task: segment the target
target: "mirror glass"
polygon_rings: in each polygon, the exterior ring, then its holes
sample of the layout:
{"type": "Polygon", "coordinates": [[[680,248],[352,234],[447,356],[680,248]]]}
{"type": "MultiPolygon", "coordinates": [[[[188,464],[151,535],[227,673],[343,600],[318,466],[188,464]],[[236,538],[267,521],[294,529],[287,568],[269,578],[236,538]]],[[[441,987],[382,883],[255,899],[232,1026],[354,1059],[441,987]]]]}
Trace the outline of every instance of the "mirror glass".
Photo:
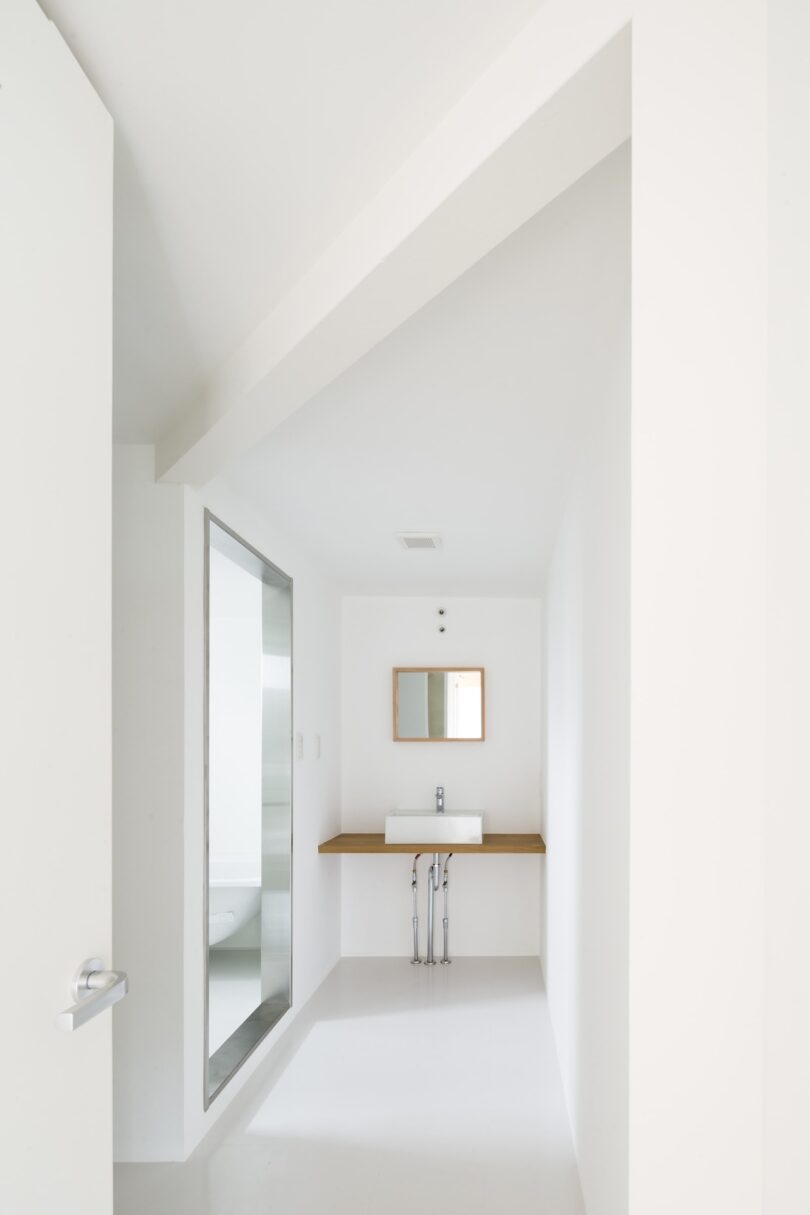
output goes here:
{"type": "Polygon", "coordinates": [[[206,1106],[291,1004],[291,972],[292,580],[210,515],[206,514],[206,899],[205,922],[207,973],[205,1084],[206,1106]]]}
{"type": "Polygon", "coordinates": [[[394,741],[483,741],[485,735],[484,668],[395,668],[394,674],[394,741]]]}

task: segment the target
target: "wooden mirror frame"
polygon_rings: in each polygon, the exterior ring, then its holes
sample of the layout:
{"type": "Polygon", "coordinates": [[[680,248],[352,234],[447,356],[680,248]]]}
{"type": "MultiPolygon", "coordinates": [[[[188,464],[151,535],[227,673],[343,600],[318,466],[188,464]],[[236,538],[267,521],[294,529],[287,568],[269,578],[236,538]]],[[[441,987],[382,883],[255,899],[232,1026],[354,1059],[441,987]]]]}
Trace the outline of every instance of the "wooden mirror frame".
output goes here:
{"type": "Polygon", "coordinates": [[[485,669],[481,667],[463,667],[459,666],[439,667],[415,666],[417,667],[395,667],[392,672],[393,692],[393,742],[445,743],[473,743],[486,741],[486,733],[485,669]],[[399,737],[398,732],[398,674],[403,673],[449,673],[452,672],[476,672],[480,674],[481,714],[481,733],[479,737],[471,738],[461,738],[399,737]]]}

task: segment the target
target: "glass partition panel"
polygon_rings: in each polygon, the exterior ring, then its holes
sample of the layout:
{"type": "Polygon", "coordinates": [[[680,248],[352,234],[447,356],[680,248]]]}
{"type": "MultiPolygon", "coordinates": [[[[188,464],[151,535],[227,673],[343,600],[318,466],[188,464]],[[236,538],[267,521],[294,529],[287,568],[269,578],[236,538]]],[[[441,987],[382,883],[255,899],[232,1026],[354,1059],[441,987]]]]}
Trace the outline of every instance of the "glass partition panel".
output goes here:
{"type": "Polygon", "coordinates": [[[204,929],[206,950],[205,1105],[209,1103],[291,1004],[292,684],[292,580],[206,512],[206,905],[204,929]]]}

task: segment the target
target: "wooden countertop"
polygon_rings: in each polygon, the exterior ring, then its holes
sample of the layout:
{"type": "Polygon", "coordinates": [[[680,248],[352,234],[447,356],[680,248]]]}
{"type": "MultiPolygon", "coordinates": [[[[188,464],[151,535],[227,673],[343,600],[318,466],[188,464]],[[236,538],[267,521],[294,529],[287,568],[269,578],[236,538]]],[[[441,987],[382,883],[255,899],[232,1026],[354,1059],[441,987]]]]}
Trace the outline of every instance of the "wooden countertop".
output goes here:
{"type": "Polygon", "coordinates": [[[540,834],[484,834],[482,844],[422,843],[407,843],[385,844],[384,833],[342,833],[318,845],[318,852],[324,854],[371,854],[380,853],[403,854],[427,853],[514,854],[540,855],[546,852],[545,844],[540,834]]]}

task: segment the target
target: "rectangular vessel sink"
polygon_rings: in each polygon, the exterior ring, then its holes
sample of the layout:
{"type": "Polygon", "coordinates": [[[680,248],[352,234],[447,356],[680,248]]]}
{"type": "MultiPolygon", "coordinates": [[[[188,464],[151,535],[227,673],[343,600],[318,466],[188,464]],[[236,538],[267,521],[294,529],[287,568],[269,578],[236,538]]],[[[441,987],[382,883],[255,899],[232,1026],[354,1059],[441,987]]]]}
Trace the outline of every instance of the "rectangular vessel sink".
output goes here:
{"type": "Polygon", "coordinates": [[[482,814],[474,812],[443,812],[399,810],[388,814],[385,821],[385,843],[395,843],[482,844],[482,814]]]}

